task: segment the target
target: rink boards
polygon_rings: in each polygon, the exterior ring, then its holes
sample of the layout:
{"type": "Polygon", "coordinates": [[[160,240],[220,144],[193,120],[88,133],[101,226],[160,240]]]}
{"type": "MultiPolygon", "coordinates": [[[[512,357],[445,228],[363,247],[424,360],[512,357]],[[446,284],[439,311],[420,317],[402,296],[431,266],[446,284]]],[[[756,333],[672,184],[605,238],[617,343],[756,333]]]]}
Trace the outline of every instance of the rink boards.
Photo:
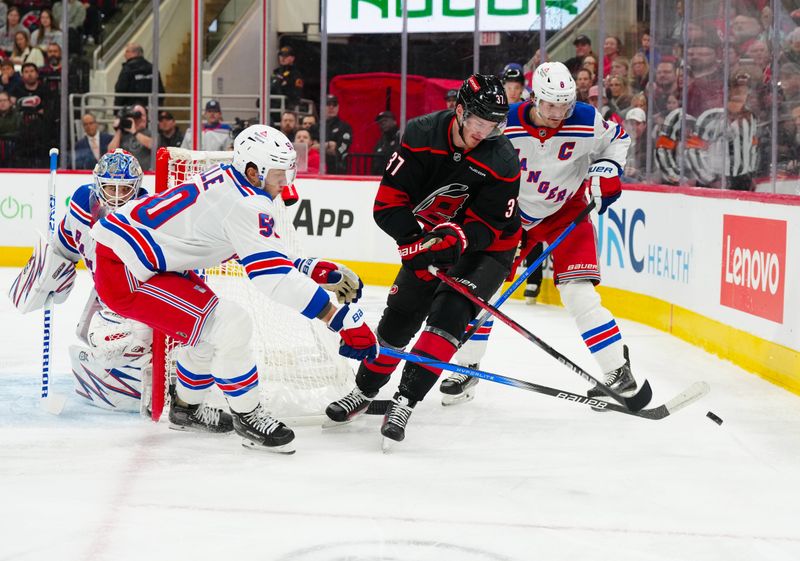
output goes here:
{"type": "MultiPolygon", "coordinates": [[[[652,186],[627,186],[623,196],[602,217],[595,217],[603,283],[601,290],[604,305],[617,314],[666,331],[717,354],[800,395],[800,320],[796,312],[800,301],[800,260],[796,259],[800,237],[800,197],[652,186]]],[[[379,181],[375,178],[300,179],[296,182],[302,200],[290,210],[309,255],[341,260],[355,269],[367,284],[390,285],[398,268],[395,244],[377,228],[372,218],[372,204],[379,181]]],[[[3,172],[0,184],[0,266],[23,266],[39,230],[45,231],[47,172],[3,172]]],[[[91,173],[63,172],[57,182],[58,220],[64,214],[70,193],[80,185],[91,181],[91,173]]],[[[540,301],[558,304],[558,293],[547,279],[540,301]]],[[[144,185],[152,191],[153,175],[146,176],[144,185]]]]}

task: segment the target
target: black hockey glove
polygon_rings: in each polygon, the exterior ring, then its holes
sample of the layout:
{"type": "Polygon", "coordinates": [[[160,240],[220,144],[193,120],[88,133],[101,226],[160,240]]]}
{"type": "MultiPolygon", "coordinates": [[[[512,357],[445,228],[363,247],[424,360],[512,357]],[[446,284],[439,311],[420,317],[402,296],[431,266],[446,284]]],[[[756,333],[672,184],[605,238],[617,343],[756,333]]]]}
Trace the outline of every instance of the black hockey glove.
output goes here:
{"type": "Polygon", "coordinates": [[[466,248],[467,244],[466,236],[459,225],[452,223],[444,223],[437,226],[431,231],[409,243],[399,245],[398,249],[404,266],[408,267],[413,270],[417,276],[423,280],[430,280],[434,278],[427,270],[428,266],[433,265],[439,267],[446,268],[454,264],[466,248]]]}

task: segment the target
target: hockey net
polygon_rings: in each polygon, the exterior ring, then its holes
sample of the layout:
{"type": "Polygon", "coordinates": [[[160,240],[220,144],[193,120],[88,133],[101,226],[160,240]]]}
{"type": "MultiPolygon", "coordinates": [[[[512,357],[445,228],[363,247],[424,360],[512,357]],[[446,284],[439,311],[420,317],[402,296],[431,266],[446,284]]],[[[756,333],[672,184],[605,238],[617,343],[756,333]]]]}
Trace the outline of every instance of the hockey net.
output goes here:
{"type": "MultiPolygon", "coordinates": [[[[300,423],[323,414],[326,405],[351,389],[353,381],[353,369],[338,353],[338,337],[318,320],[309,320],[294,310],[269,299],[252,284],[239,263],[232,260],[201,272],[207,283],[221,299],[228,299],[241,305],[248,313],[253,325],[252,350],[258,366],[261,402],[276,417],[287,422],[300,423]]],[[[175,148],[161,148],[158,152],[156,171],[156,192],[164,191],[215,165],[232,162],[232,152],[191,151],[175,148]]],[[[175,383],[175,366],[172,354],[179,344],[163,334],[155,332],[153,343],[153,365],[151,410],[153,420],[158,421],[169,400],[169,383],[175,383]]],[[[280,231],[289,254],[297,257],[305,255],[283,201],[279,197],[274,203],[276,228],[280,231]]],[[[222,394],[215,387],[212,401],[223,402],[222,394]]]]}

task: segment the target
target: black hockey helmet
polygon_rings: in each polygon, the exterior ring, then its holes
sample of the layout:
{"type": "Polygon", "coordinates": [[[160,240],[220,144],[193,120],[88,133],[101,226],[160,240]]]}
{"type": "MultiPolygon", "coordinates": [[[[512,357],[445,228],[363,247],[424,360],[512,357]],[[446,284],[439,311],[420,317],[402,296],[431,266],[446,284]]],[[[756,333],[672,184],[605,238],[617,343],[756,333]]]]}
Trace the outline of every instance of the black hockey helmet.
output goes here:
{"type": "Polygon", "coordinates": [[[500,79],[493,75],[473,74],[464,81],[458,93],[457,103],[463,106],[466,112],[483,119],[498,123],[502,123],[506,120],[509,107],[505,91],[500,79]]]}

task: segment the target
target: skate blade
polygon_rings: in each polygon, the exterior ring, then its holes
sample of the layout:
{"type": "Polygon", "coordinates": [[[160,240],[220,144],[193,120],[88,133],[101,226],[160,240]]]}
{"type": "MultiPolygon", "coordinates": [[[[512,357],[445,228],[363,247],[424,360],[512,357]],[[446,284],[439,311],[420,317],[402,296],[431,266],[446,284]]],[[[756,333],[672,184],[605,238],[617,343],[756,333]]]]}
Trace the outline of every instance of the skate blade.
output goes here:
{"type": "Polygon", "coordinates": [[[232,429],[229,431],[225,431],[211,430],[200,427],[194,426],[187,426],[170,423],[168,428],[175,431],[196,433],[203,434],[210,434],[214,435],[219,434],[227,434],[234,431],[232,429]]]}
{"type": "Polygon", "coordinates": [[[385,454],[391,451],[395,444],[397,444],[397,441],[383,436],[381,447],[383,453],[385,454]]]}
{"type": "Polygon", "coordinates": [[[340,422],[328,418],[322,422],[321,426],[322,429],[333,429],[349,425],[360,416],[355,417],[340,422]]]}
{"type": "Polygon", "coordinates": [[[473,400],[475,396],[475,391],[470,389],[460,394],[455,395],[447,394],[443,394],[442,399],[442,406],[451,406],[460,404],[468,402],[473,400]]]}
{"type": "Polygon", "coordinates": [[[526,297],[526,305],[536,305],[537,303],[537,298],[533,297],[526,297]]]}
{"type": "Polygon", "coordinates": [[[284,445],[276,446],[265,446],[259,443],[257,443],[248,439],[242,439],[242,446],[248,449],[264,452],[268,452],[289,455],[294,454],[296,451],[292,443],[288,443],[284,445]]]}

